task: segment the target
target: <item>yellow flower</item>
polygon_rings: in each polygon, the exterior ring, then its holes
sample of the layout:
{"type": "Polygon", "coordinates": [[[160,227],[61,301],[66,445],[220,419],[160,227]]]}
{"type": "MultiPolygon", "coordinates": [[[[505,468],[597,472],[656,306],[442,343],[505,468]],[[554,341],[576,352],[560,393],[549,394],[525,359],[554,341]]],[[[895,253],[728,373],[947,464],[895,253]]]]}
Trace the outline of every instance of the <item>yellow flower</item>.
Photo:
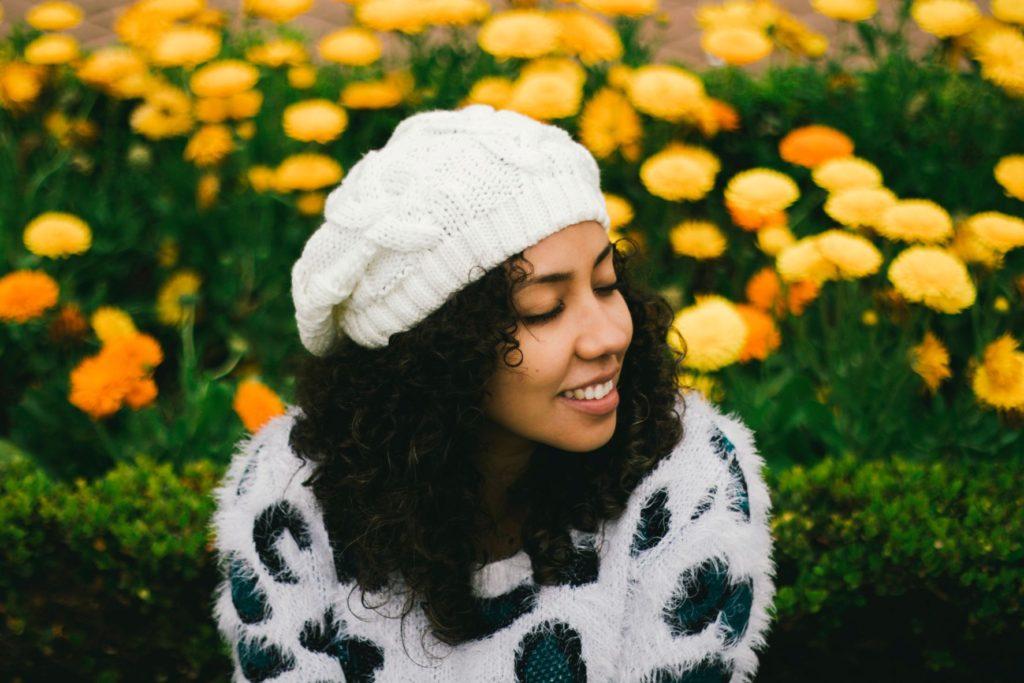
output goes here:
{"type": "Polygon", "coordinates": [[[976,263],[981,264],[990,269],[994,270],[1003,267],[1003,252],[993,248],[990,244],[981,240],[974,230],[972,221],[968,219],[960,221],[956,227],[953,241],[949,247],[949,251],[967,263],[976,263]]]}
{"type": "Polygon", "coordinates": [[[207,172],[202,175],[197,183],[196,192],[196,205],[201,210],[207,209],[214,204],[220,191],[220,179],[215,173],[207,172]]]}
{"type": "Polygon", "coordinates": [[[1009,301],[1005,296],[997,296],[993,303],[993,309],[1001,313],[1005,313],[1010,310],[1010,306],[1009,301]]]}
{"type": "Polygon", "coordinates": [[[544,56],[558,48],[561,31],[561,25],[545,11],[534,9],[511,9],[494,14],[483,23],[477,34],[477,42],[482,50],[503,60],[510,58],[523,58],[530,59],[544,56]]]}
{"type": "Polygon", "coordinates": [[[197,273],[190,269],[181,269],[172,275],[161,287],[158,292],[156,307],[157,317],[160,322],[167,325],[179,325],[185,321],[190,310],[187,303],[183,303],[182,299],[194,296],[200,288],[201,279],[197,273]]]}
{"type": "Polygon", "coordinates": [[[0,321],[23,323],[39,317],[58,302],[59,288],[55,280],[44,272],[31,270],[16,270],[0,277],[0,321]]]}
{"type": "Polygon", "coordinates": [[[817,58],[823,55],[828,47],[828,41],[825,36],[810,29],[808,25],[791,15],[782,13],[777,16],[772,25],[772,40],[781,48],[795,55],[817,58]]]}
{"type": "Polygon", "coordinates": [[[90,324],[94,332],[101,342],[105,344],[116,338],[139,333],[130,315],[121,308],[110,306],[101,306],[90,316],[90,324]]]}
{"type": "Polygon", "coordinates": [[[72,29],[80,24],[84,15],[83,9],[74,3],[58,0],[52,0],[36,4],[26,11],[24,18],[29,25],[41,31],[60,31],[72,29]]]}
{"type": "Polygon", "coordinates": [[[617,149],[621,149],[624,157],[628,160],[635,160],[641,152],[640,143],[643,133],[642,124],[638,115],[626,97],[612,87],[603,87],[584,105],[579,121],[579,139],[595,156],[601,159],[607,158],[617,149]]]}
{"type": "Polygon", "coordinates": [[[340,98],[341,104],[350,109],[379,109],[395,107],[402,103],[404,94],[401,88],[396,82],[387,80],[379,80],[375,81],[362,81],[350,82],[343,88],[340,98]]]}
{"type": "Polygon", "coordinates": [[[1002,410],[1024,408],[1024,353],[1017,350],[1018,342],[1010,333],[1005,333],[985,347],[982,364],[975,368],[972,379],[972,389],[979,399],[986,404],[1002,410]]]}
{"type": "Polygon", "coordinates": [[[425,0],[422,5],[424,21],[429,24],[442,26],[446,25],[457,26],[464,26],[481,20],[491,12],[490,3],[485,0],[425,0]]]}
{"type": "Polygon", "coordinates": [[[193,162],[196,166],[205,167],[217,164],[234,149],[234,142],[229,128],[222,124],[207,124],[198,129],[187,143],[183,156],[187,160],[193,162]]]}
{"type": "Polygon", "coordinates": [[[670,229],[669,235],[670,243],[675,254],[689,256],[699,260],[711,259],[721,256],[729,244],[717,225],[709,221],[703,220],[684,220],[670,229]]]}
{"type": "Polygon", "coordinates": [[[289,84],[292,88],[301,89],[307,89],[311,87],[316,83],[317,71],[313,66],[304,64],[291,67],[287,72],[287,76],[289,84]]]}
{"type": "Polygon", "coordinates": [[[633,69],[626,65],[622,64],[614,64],[608,69],[607,76],[607,83],[613,87],[625,92],[628,88],[629,82],[633,72],[633,69]]]}
{"type": "Polygon", "coordinates": [[[814,10],[830,18],[843,21],[854,22],[864,21],[874,16],[877,11],[877,0],[811,0],[811,4],[814,10]]]}
{"type": "Polygon", "coordinates": [[[485,76],[473,84],[466,98],[460,103],[460,107],[477,103],[488,104],[497,109],[503,109],[511,96],[514,89],[514,82],[510,79],[499,76],[485,76]]]}
{"type": "Polygon", "coordinates": [[[300,214],[308,216],[319,215],[323,211],[325,204],[325,195],[321,192],[308,192],[300,194],[296,201],[296,207],[300,214]]]}
{"type": "Polygon", "coordinates": [[[193,123],[190,99],[184,91],[169,85],[160,87],[147,94],[145,101],[134,110],[129,119],[132,129],[151,139],[159,139],[184,134],[191,130],[193,123]]]}
{"type": "Polygon", "coordinates": [[[994,172],[995,179],[1004,189],[1007,194],[1020,200],[1024,200],[1024,154],[1003,156],[995,167],[994,172]]]}
{"type": "Polygon", "coordinates": [[[34,254],[51,258],[64,257],[85,252],[90,248],[92,241],[91,230],[87,223],[75,215],[68,213],[50,211],[41,214],[28,223],[23,234],[23,241],[27,249],[34,254]]]}
{"type": "Polygon", "coordinates": [[[274,188],[275,174],[275,170],[267,166],[261,165],[254,165],[248,169],[246,178],[249,184],[255,192],[262,193],[274,188]]]}
{"type": "Polygon", "coordinates": [[[946,38],[963,35],[973,29],[977,24],[981,17],[979,10],[972,0],[915,0],[911,10],[911,14],[916,23],[926,32],[941,38],[946,38]]]}
{"type": "Polygon", "coordinates": [[[284,109],[282,121],[285,134],[297,141],[327,143],[337,138],[347,127],[348,117],[344,109],[327,99],[319,98],[304,101],[289,105],[284,109]]]}
{"type": "Polygon", "coordinates": [[[638,17],[653,14],[657,9],[659,0],[579,0],[580,5],[601,13],[612,16],[638,17]]]}
{"type": "Polygon", "coordinates": [[[380,38],[373,32],[363,27],[349,26],[330,33],[321,38],[317,46],[319,54],[323,59],[344,65],[355,66],[365,66],[376,62],[381,56],[383,48],[380,38]]]}
{"type": "Polygon", "coordinates": [[[728,64],[741,66],[753,63],[762,59],[771,53],[773,45],[771,41],[764,32],[753,27],[747,26],[726,26],[717,28],[713,28],[703,33],[701,40],[701,46],[704,51],[728,64]]]}
{"type": "Polygon", "coordinates": [[[282,192],[297,190],[313,191],[340,182],[342,175],[342,167],[333,159],[322,154],[302,153],[293,155],[282,161],[275,171],[274,186],[277,191],[282,192]]]}
{"type": "Polygon", "coordinates": [[[287,22],[307,12],[313,6],[313,0],[243,0],[243,8],[247,14],[268,19],[280,23],[287,22]]]}
{"type": "Polygon", "coordinates": [[[773,5],[759,0],[729,0],[719,5],[701,5],[694,14],[699,26],[704,29],[709,29],[725,27],[749,26],[762,30],[766,30],[774,24],[781,15],[779,9],[773,5]]]}
{"type": "Polygon", "coordinates": [[[578,56],[583,63],[588,65],[619,60],[623,53],[623,46],[619,35],[615,28],[597,16],[573,9],[559,9],[552,12],[550,16],[560,23],[561,28],[559,44],[566,53],[578,56]]]}
{"type": "Polygon", "coordinates": [[[733,303],[718,295],[697,296],[697,303],[679,311],[675,317],[673,325],[683,337],[684,347],[680,349],[675,335],[670,335],[669,342],[677,351],[685,351],[683,366],[702,372],[713,371],[736,362],[747,341],[748,329],[743,318],[733,303]]]}
{"type": "Polygon", "coordinates": [[[195,101],[194,108],[194,112],[196,119],[205,123],[220,123],[227,119],[229,114],[229,100],[226,98],[218,98],[200,98],[195,101]]]}
{"type": "Polygon", "coordinates": [[[150,58],[154,64],[164,67],[181,67],[192,68],[215,57],[221,49],[221,40],[220,33],[209,28],[197,26],[176,26],[160,34],[150,49],[150,58]]]}
{"type": "Polygon", "coordinates": [[[1024,4],[1017,0],[992,0],[990,9],[994,17],[1003,22],[1009,23],[1024,24],[1024,4]]]}
{"type": "Polygon", "coordinates": [[[378,31],[399,31],[411,35],[423,32],[427,19],[422,0],[362,0],[355,5],[355,18],[357,23],[378,31]]]}
{"type": "Polygon", "coordinates": [[[251,118],[257,114],[263,102],[263,96],[261,92],[257,90],[248,90],[231,95],[228,99],[228,108],[230,117],[237,120],[240,119],[251,118]]]}
{"type": "Polygon", "coordinates": [[[883,181],[882,174],[874,164],[858,157],[849,156],[844,158],[837,158],[826,161],[814,167],[812,173],[812,179],[819,186],[831,193],[852,188],[865,188],[880,187],[883,181]]]}
{"type": "Polygon", "coordinates": [[[671,142],[666,148],[650,157],[640,166],[640,180],[647,190],[654,195],[670,201],[696,201],[705,197],[714,185],[715,177],[720,169],[720,162],[710,151],[700,148],[671,142]]]}
{"type": "Polygon", "coordinates": [[[951,377],[951,371],[949,365],[950,357],[947,349],[942,343],[931,331],[927,331],[921,343],[910,350],[912,370],[921,377],[930,391],[934,393],[938,388],[942,381],[951,377]]]}
{"type": "Polygon", "coordinates": [[[198,97],[227,97],[251,89],[258,80],[259,74],[257,68],[247,62],[236,59],[223,59],[205,65],[193,73],[189,82],[190,89],[198,97]]]}
{"type": "Polygon", "coordinates": [[[757,230],[757,239],[758,247],[766,254],[770,256],[776,256],[785,248],[794,243],[796,240],[788,225],[769,225],[757,230]]]}
{"type": "Polygon", "coordinates": [[[617,230],[627,225],[632,221],[634,214],[634,210],[630,202],[623,197],[614,193],[603,192],[606,203],[606,207],[610,220],[610,230],[617,230]]]}
{"type": "Polygon", "coordinates": [[[873,326],[877,325],[879,320],[878,317],[877,312],[871,309],[868,309],[863,312],[861,316],[861,320],[864,325],[869,326],[873,326]]]}
{"type": "Polygon", "coordinates": [[[853,228],[860,227],[875,227],[887,209],[896,204],[898,198],[892,191],[883,187],[855,187],[836,191],[825,201],[824,209],[827,214],[842,225],[853,228]]]}
{"type": "Polygon", "coordinates": [[[157,387],[150,374],[153,368],[163,361],[163,353],[157,341],[149,335],[137,333],[116,337],[105,343],[99,353],[85,359],[71,372],[70,381],[69,402],[96,419],[108,416],[126,404],[135,410],[151,404],[157,394],[157,387]]]}
{"type": "Polygon", "coordinates": [[[964,263],[946,250],[931,246],[911,246],[898,255],[889,266],[888,277],[899,293],[909,301],[921,303],[934,310],[951,314],[960,312],[973,304],[976,297],[976,290],[964,263]]]}
{"type": "Polygon", "coordinates": [[[271,67],[279,67],[287,65],[296,65],[307,61],[308,55],[304,44],[296,40],[280,38],[276,38],[263,44],[253,46],[248,49],[245,54],[247,60],[253,63],[271,67]]]}
{"type": "Polygon", "coordinates": [[[879,234],[891,240],[931,243],[947,241],[953,234],[952,220],[947,211],[933,201],[924,199],[905,199],[898,201],[883,212],[878,223],[875,227],[879,234]]]}
{"type": "Polygon", "coordinates": [[[998,252],[1003,253],[1018,247],[1024,246],[1024,219],[994,211],[988,211],[973,215],[967,221],[972,232],[984,245],[998,252]]]}
{"type": "Polygon", "coordinates": [[[633,71],[628,81],[628,96],[637,109],[652,116],[673,122],[677,122],[687,118],[695,118],[706,100],[705,86],[699,77],[680,67],[667,64],[648,64],[640,67],[633,71]]]}
{"type": "Polygon", "coordinates": [[[0,61],[0,104],[8,108],[17,110],[28,108],[34,102],[41,92],[45,76],[45,68],[38,66],[16,61],[4,62],[0,61]]]}
{"type": "MultiPolygon", "coordinates": [[[[131,48],[123,46],[102,47],[86,57],[77,70],[77,76],[84,82],[119,97],[127,96],[120,83],[132,77],[138,78],[142,74],[146,73],[146,65],[142,58],[131,48]]],[[[129,93],[135,95],[140,93],[129,93]]]]}
{"type": "Polygon", "coordinates": [[[47,33],[30,42],[25,48],[24,52],[25,60],[31,64],[44,65],[50,65],[65,64],[79,57],[79,48],[77,39],[70,35],[57,33],[47,33]]]}
{"type": "Polygon", "coordinates": [[[269,420],[285,412],[284,404],[276,393],[260,381],[250,378],[240,381],[233,399],[232,406],[249,432],[255,433],[269,420]]]}
{"type": "Polygon", "coordinates": [[[799,198],[799,188],[789,176],[774,170],[765,168],[755,168],[738,173],[730,179],[724,191],[726,203],[741,211],[754,213],[764,216],[783,211],[799,198]]]}
{"type": "Polygon", "coordinates": [[[836,229],[831,229],[817,235],[815,241],[817,249],[822,256],[835,270],[834,279],[854,279],[868,276],[878,271],[882,261],[882,256],[878,249],[865,237],[836,229]]]}
{"type": "Polygon", "coordinates": [[[1024,36],[1019,29],[1001,26],[997,29],[983,31],[970,43],[974,45],[975,57],[982,66],[981,73],[982,77],[998,85],[1015,97],[1024,97],[1024,36]]]}
{"type": "Polygon", "coordinates": [[[882,262],[882,255],[875,246],[864,237],[833,228],[820,234],[806,237],[781,250],[777,257],[776,266],[783,281],[788,282],[812,281],[820,284],[826,280],[857,279],[877,272],[882,262]]]}
{"type": "Polygon", "coordinates": [[[564,118],[577,114],[580,109],[586,75],[583,67],[573,60],[565,58],[535,59],[522,68],[506,107],[540,120],[564,118]]]}

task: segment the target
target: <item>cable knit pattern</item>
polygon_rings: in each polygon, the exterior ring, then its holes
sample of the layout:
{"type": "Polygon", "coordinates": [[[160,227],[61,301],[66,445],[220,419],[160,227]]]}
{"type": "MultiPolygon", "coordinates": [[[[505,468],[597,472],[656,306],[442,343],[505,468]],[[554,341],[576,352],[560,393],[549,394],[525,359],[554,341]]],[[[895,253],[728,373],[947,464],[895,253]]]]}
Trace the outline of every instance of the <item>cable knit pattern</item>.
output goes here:
{"type": "MultiPolygon", "coordinates": [[[[268,422],[259,432],[241,441],[222,481],[213,492],[218,505],[211,523],[222,579],[215,590],[213,611],[221,635],[231,647],[235,681],[407,682],[426,681],[528,683],[616,682],[643,683],[726,681],[745,683],[753,678],[771,621],[769,610],[775,594],[770,494],[761,473],[763,462],[750,431],[737,417],[724,415],[697,392],[685,393],[684,438],[633,491],[624,514],[606,525],[603,535],[572,530],[577,556],[563,586],[536,586],[525,550],[475,571],[472,588],[488,625],[487,631],[453,648],[434,639],[421,608],[407,617],[404,652],[397,620],[362,607],[359,592],[335,561],[318,502],[302,484],[311,468],[291,452],[287,439],[298,407],[268,422]]],[[[381,594],[367,594],[368,606],[386,602],[381,594]]],[[[397,617],[398,599],[379,610],[397,617]]]]}
{"type": "Polygon", "coordinates": [[[384,147],[364,154],[326,199],[323,224],[309,238],[292,270],[292,294],[300,340],[311,353],[322,356],[343,333],[365,347],[385,347],[391,334],[410,329],[443,304],[448,297],[511,256],[563,228],[587,220],[599,221],[607,231],[610,226],[597,163],[589,151],[562,129],[510,110],[497,110],[483,103],[452,110],[432,110],[413,114],[398,124],[384,147]]]}

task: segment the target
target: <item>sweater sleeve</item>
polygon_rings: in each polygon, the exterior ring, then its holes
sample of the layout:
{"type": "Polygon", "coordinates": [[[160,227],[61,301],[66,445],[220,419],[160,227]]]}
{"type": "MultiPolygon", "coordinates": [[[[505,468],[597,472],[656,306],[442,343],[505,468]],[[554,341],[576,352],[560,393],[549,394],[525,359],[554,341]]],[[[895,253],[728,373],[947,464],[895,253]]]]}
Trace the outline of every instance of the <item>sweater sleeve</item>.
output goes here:
{"type": "Polygon", "coordinates": [[[292,413],[273,418],[256,433],[239,441],[224,477],[213,492],[217,505],[210,525],[220,578],[213,597],[213,614],[220,634],[231,650],[234,682],[273,680],[279,683],[298,681],[329,681],[340,683],[346,680],[341,665],[343,624],[339,624],[330,606],[330,597],[336,582],[331,547],[314,494],[300,483],[309,475],[308,465],[293,455],[288,444],[292,413]]]}
{"type": "Polygon", "coordinates": [[[738,417],[724,415],[703,397],[693,392],[687,394],[683,437],[672,453],[638,487],[634,512],[623,633],[623,647],[619,680],[663,683],[709,681],[745,683],[753,679],[771,620],[769,612],[775,595],[773,545],[770,529],[771,497],[762,474],[763,460],[756,448],[753,434],[738,417]]]}

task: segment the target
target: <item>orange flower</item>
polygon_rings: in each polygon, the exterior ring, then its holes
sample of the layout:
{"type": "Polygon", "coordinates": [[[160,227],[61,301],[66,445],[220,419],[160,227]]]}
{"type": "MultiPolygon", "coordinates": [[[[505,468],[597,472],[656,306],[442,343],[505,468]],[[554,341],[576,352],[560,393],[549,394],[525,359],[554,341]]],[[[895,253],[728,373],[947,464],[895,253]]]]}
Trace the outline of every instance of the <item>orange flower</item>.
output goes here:
{"type": "Polygon", "coordinates": [[[55,280],[42,271],[26,270],[17,270],[0,277],[0,321],[11,321],[21,323],[39,317],[48,309],[57,303],[59,288],[55,280]]]}
{"type": "Polygon", "coordinates": [[[782,158],[791,163],[811,168],[827,160],[853,155],[854,149],[853,141],[841,131],[823,125],[808,125],[791,131],[779,142],[779,153],[782,158]]]}
{"type": "Polygon", "coordinates": [[[718,130],[729,131],[734,131],[739,128],[740,120],[738,113],[729,103],[715,98],[709,98],[710,107],[718,126],[718,130]]]}
{"type": "Polygon", "coordinates": [[[820,291],[820,286],[813,281],[800,281],[789,284],[787,295],[787,304],[789,312],[797,317],[802,314],[808,304],[816,299],[820,291]]]}
{"type": "Polygon", "coordinates": [[[115,413],[125,403],[135,410],[151,403],[157,395],[157,386],[149,375],[152,368],[162,362],[163,354],[158,342],[150,335],[136,333],[116,337],[102,347],[99,353],[85,359],[71,372],[69,401],[95,419],[99,419],[115,413]]]}
{"type": "Polygon", "coordinates": [[[754,306],[746,304],[737,304],[737,309],[747,326],[748,333],[745,345],[738,358],[739,362],[746,362],[752,359],[763,360],[773,351],[778,348],[781,342],[781,336],[771,316],[754,306]]]}
{"type": "Polygon", "coordinates": [[[785,225],[787,222],[787,215],[785,211],[779,211],[767,213],[759,211],[750,210],[738,207],[726,201],[726,207],[729,211],[732,222],[739,227],[748,231],[753,232],[765,227],[780,225],[785,225]]]}
{"type": "Polygon", "coordinates": [[[247,430],[254,433],[258,431],[267,421],[276,416],[284,413],[284,404],[276,393],[260,381],[251,378],[239,382],[233,401],[233,408],[239,416],[247,430]]]}
{"type": "Polygon", "coordinates": [[[766,266],[752,276],[748,282],[745,289],[747,300],[754,306],[763,311],[774,311],[777,316],[782,314],[781,284],[780,279],[772,267],[766,266]]]}

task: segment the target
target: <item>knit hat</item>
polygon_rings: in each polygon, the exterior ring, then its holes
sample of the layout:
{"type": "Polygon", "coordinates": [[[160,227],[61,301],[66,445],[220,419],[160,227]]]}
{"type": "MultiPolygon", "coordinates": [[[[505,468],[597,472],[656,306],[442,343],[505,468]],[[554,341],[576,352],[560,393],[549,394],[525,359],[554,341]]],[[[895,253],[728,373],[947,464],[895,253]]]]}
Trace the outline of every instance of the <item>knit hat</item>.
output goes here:
{"type": "Polygon", "coordinates": [[[491,105],[475,104],[456,110],[432,110],[413,114],[399,123],[384,146],[363,155],[326,199],[323,224],[310,236],[292,270],[292,292],[298,330],[303,345],[314,355],[325,355],[338,338],[346,335],[363,347],[378,348],[386,346],[392,333],[408,330],[444,304],[449,297],[509,257],[565,227],[590,219],[601,223],[607,231],[610,226],[596,159],[564,130],[510,110],[496,110],[491,105]]]}

